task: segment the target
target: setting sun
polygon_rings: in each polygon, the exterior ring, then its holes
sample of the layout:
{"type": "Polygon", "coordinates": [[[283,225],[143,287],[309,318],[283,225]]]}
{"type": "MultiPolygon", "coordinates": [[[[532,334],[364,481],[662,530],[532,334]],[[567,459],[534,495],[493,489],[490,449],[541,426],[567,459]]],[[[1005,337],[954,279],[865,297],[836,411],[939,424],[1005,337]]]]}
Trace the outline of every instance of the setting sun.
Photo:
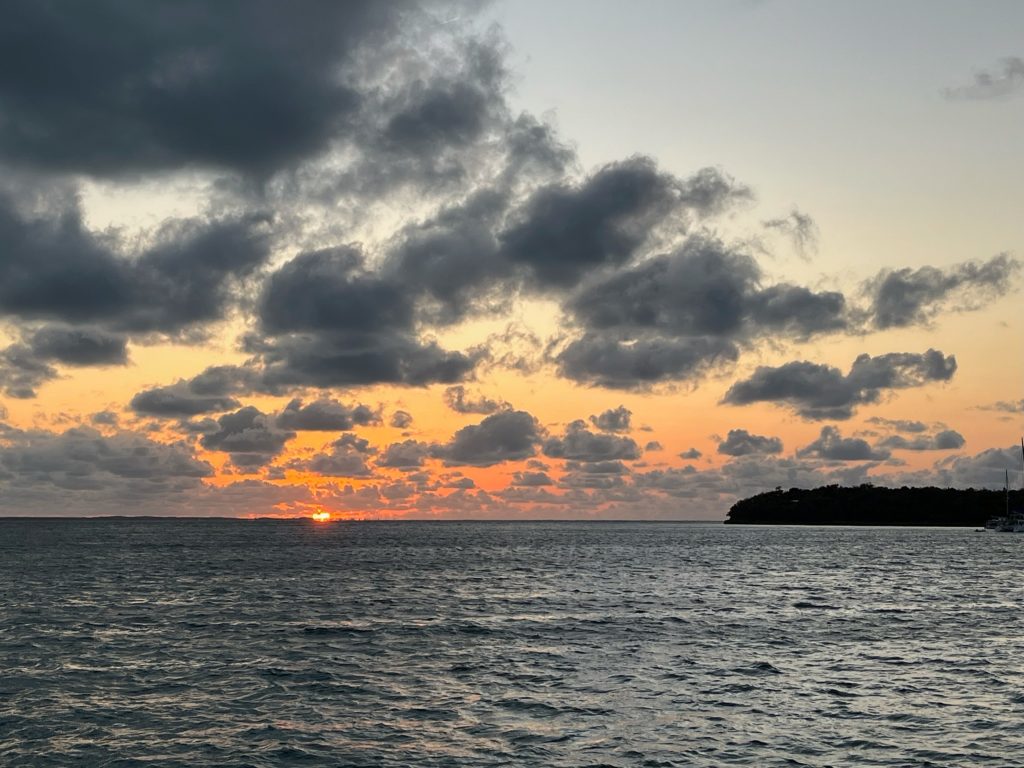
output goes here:
{"type": "Polygon", "coordinates": [[[311,519],[315,522],[321,523],[330,522],[331,518],[331,513],[323,510],[319,510],[311,515],[311,519]]]}

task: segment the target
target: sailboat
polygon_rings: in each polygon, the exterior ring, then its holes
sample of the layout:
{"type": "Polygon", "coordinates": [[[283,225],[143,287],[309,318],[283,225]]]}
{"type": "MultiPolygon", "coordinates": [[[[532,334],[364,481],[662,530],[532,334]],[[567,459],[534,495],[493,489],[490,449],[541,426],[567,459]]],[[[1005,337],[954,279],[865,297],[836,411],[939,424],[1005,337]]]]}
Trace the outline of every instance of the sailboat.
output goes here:
{"type": "MultiPolygon", "coordinates": [[[[1004,515],[991,518],[985,525],[985,529],[1001,532],[1007,532],[1024,533],[1024,509],[1019,508],[1011,509],[1010,504],[1010,495],[1008,470],[1005,470],[1005,511],[1004,515]]],[[[1024,462],[1024,438],[1021,438],[1021,447],[1022,462],[1024,462]]]]}

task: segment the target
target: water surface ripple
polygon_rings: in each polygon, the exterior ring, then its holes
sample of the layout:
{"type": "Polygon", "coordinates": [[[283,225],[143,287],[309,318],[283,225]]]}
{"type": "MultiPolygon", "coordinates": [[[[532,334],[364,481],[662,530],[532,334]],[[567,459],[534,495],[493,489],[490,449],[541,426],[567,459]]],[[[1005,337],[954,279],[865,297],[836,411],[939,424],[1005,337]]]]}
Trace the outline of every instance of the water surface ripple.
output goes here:
{"type": "Polygon", "coordinates": [[[1024,767],[1024,537],[956,529],[857,529],[606,523],[341,523],[131,520],[0,520],[0,764],[15,766],[972,766],[1024,767]]]}

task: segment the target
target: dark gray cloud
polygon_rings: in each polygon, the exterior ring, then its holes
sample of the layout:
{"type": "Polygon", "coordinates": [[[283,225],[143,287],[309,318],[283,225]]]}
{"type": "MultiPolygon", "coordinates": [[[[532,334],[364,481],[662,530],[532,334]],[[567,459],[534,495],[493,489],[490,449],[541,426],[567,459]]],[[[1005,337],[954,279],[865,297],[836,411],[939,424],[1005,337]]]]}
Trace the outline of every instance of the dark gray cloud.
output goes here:
{"type": "Polygon", "coordinates": [[[632,259],[654,230],[671,219],[693,213],[708,215],[721,210],[735,200],[749,196],[749,191],[714,169],[704,169],[688,179],[680,179],[658,170],[653,160],[642,157],[633,158],[605,166],[578,185],[556,184],[539,189],[515,216],[512,223],[501,235],[501,253],[509,262],[527,267],[533,280],[540,286],[568,288],[577,284],[581,278],[599,268],[624,264],[632,259]]]}
{"type": "Polygon", "coordinates": [[[1009,291],[1021,266],[1019,261],[1006,254],[1000,254],[984,262],[968,262],[943,270],[933,267],[914,269],[884,270],[864,285],[871,301],[871,314],[874,325],[881,329],[927,323],[950,301],[957,301],[956,310],[976,309],[984,300],[1003,295],[1009,291]]]}
{"type": "Polygon", "coordinates": [[[102,411],[94,413],[90,417],[90,421],[94,424],[105,426],[117,426],[119,422],[119,417],[117,413],[110,411],[102,411]]]}
{"type": "Polygon", "coordinates": [[[690,448],[680,453],[679,452],[678,456],[686,460],[692,460],[699,459],[703,455],[701,451],[693,447],[690,448]]]}
{"type": "Polygon", "coordinates": [[[503,401],[491,399],[481,394],[471,395],[463,385],[455,385],[445,389],[443,397],[445,404],[455,412],[463,414],[481,414],[486,415],[510,406],[503,401]]]}
{"type": "Polygon", "coordinates": [[[4,258],[0,260],[0,314],[25,320],[56,320],[68,323],[102,325],[110,331],[177,334],[190,328],[221,319],[237,297],[240,282],[254,275],[269,255],[267,218],[261,215],[249,215],[231,219],[170,221],[159,228],[150,247],[128,259],[114,252],[109,243],[85,229],[77,203],[60,204],[48,214],[22,214],[7,196],[0,195],[0,241],[5,242],[4,258]]]}
{"type": "Polygon", "coordinates": [[[585,334],[569,343],[555,358],[560,374],[575,381],[615,389],[639,389],[665,381],[697,378],[716,365],[737,360],[739,356],[739,348],[730,341],[705,337],[673,339],[669,338],[624,339],[604,334],[585,334]]]}
{"type": "Polygon", "coordinates": [[[878,446],[885,449],[918,451],[947,450],[959,449],[965,445],[966,440],[960,433],[954,430],[942,430],[933,435],[919,435],[910,439],[899,435],[890,435],[878,441],[878,446]]]}
{"type": "Polygon", "coordinates": [[[1004,486],[1007,468],[1020,467],[1021,455],[1021,448],[1019,444],[1006,448],[990,448],[972,456],[949,456],[937,462],[934,471],[926,476],[909,478],[913,483],[922,485],[929,484],[962,487],[1002,489],[1004,486]]]}
{"type": "Polygon", "coordinates": [[[764,436],[753,434],[744,429],[731,429],[725,440],[719,443],[717,449],[719,453],[731,456],[740,456],[760,454],[776,454],[781,453],[783,446],[781,439],[777,437],[764,436]]]}
{"type": "Polygon", "coordinates": [[[6,4],[0,36],[0,104],[5,117],[0,127],[0,153],[9,161],[61,171],[111,175],[205,165],[261,175],[323,150],[357,113],[363,99],[352,83],[359,47],[376,45],[380,35],[401,20],[409,5],[401,3],[305,1],[300,12],[288,12],[275,2],[231,0],[210,4],[196,0],[157,0],[144,6],[110,1],[90,4],[19,2],[6,4]]]}
{"type": "Polygon", "coordinates": [[[535,455],[537,446],[541,441],[540,427],[533,416],[523,411],[507,410],[492,414],[476,425],[467,426],[457,431],[448,444],[434,446],[432,453],[436,457],[442,459],[447,466],[460,465],[489,466],[503,462],[525,459],[535,455]]]}
{"type": "Polygon", "coordinates": [[[205,449],[229,453],[233,465],[243,469],[255,469],[266,465],[282,452],[286,443],[296,436],[294,432],[274,428],[272,418],[251,405],[217,418],[218,429],[202,436],[200,443],[205,449]]]}
{"type": "Polygon", "coordinates": [[[123,365],[127,363],[126,339],[122,336],[110,334],[97,329],[47,326],[36,330],[30,337],[28,342],[34,354],[39,358],[71,366],[88,366],[123,365]]]}
{"type": "Polygon", "coordinates": [[[589,418],[590,422],[601,431],[610,432],[628,432],[631,428],[631,420],[632,412],[624,406],[621,405],[613,409],[609,409],[597,415],[591,415],[589,418]]]}
{"type": "Polygon", "coordinates": [[[983,70],[975,73],[973,80],[970,84],[946,88],[942,91],[946,98],[953,100],[977,100],[1005,98],[1024,92],[1024,59],[1017,57],[1006,57],[1001,60],[998,68],[993,70],[983,70]]]}
{"type": "Polygon", "coordinates": [[[341,431],[348,430],[355,426],[363,426],[381,423],[380,414],[368,406],[360,404],[346,406],[330,398],[322,398],[304,405],[301,399],[295,398],[290,401],[275,418],[276,425],[283,429],[299,431],[341,431]]]}
{"type": "Polygon", "coordinates": [[[518,471],[513,474],[513,478],[511,482],[511,486],[530,487],[541,487],[550,486],[554,484],[552,480],[546,472],[540,471],[518,471]]]}
{"type": "Polygon", "coordinates": [[[351,433],[346,433],[330,444],[327,449],[320,452],[308,460],[300,460],[289,462],[288,467],[294,469],[332,477],[369,477],[373,474],[367,464],[367,459],[377,452],[368,441],[351,433]]]}
{"type": "Polygon", "coordinates": [[[412,425],[413,421],[412,415],[406,411],[402,410],[397,410],[392,413],[389,423],[390,426],[399,429],[405,429],[412,425]]]}
{"type": "Polygon", "coordinates": [[[27,399],[36,397],[38,386],[59,376],[58,371],[44,360],[36,356],[31,348],[23,344],[13,344],[0,352],[0,390],[7,396],[20,399],[27,399]]]}
{"type": "Polygon", "coordinates": [[[194,457],[189,447],[181,443],[161,444],[133,432],[120,432],[108,437],[89,427],[76,427],[61,433],[38,431],[12,432],[0,447],[0,470],[7,478],[0,488],[0,497],[4,509],[58,513],[67,505],[67,494],[74,491],[76,512],[94,496],[99,496],[109,504],[120,502],[118,506],[108,506],[106,511],[132,509],[130,505],[134,499],[160,497],[200,487],[200,479],[213,475],[212,466],[194,457]],[[49,508],[27,508],[18,505],[20,500],[28,500],[54,493],[64,498],[64,504],[49,508]]]}
{"type": "Polygon", "coordinates": [[[239,402],[233,397],[226,395],[200,395],[190,390],[187,382],[179,382],[174,385],[159,387],[137,393],[130,402],[130,408],[137,413],[142,415],[172,418],[188,417],[206,413],[217,413],[239,407],[239,402]]]}
{"type": "Polygon", "coordinates": [[[388,445],[377,461],[377,466],[407,470],[417,469],[422,466],[425,460],[430,454],[430,446],[425,443],[411,439],[388,445]]]}
{"type": "Polygon", "coordinates": [[[644,451],[660,451],[664,449],[663,445],[659,441],[653,440],[647,442],[644,447],[644,451]]]}
{"type": "Polygon", "coordinates": [[[648,258],[587,282],[566,301],[566,309],[571,319],[584,330],[555,357],[562,374],[575,380],[614,388],[641,388],[663,381],[699,377],[713,367],[737,360],[741,344],[767,334],[802,339],[821,333],[841,331],[850,325],[844,296],[836,292],[817,292],[784,283],[762,289],[760,268],[751,256],[735,251],[714,238],[695,234],[673,252],[648,258]]]}
{"type": "Polygon", "coordinates": [[[365,269],[362,255],[351,246],[302,253],[271,275],[260,298],[258,311],[263,337],[250,336],[246,347],[262,361],[264,387],[308,386],[325,387],[380,383],[423,385],[435,382],[454,383],[468,376],[483,353],[465,354],[443,350],[435,341],[423,341],[416,336],[413,300],[402,285],[365,269]]]}
{"type": "Polygon", "coordinates": [[[640,458],[641,450],[634,440],[626,436],[612,434],[591,432],[582,420],[577,420],[568,424],[562,437],[551,437],[543,443],[543,454],[549,457],[581,462],[594,462],[618,460],[634,460],[640,458]]]}
{"type": "Polygon", "coordinates": [[[247,366],[220,365],[209,367],[189,380],[180,380],[174,384],[146,390],[135,395],[130,402],[130,407],[138,414],[170,418],[182,418],[207,413],[214,413],[240,407],[235,395],[249,394],[260,389],[259,371],[247,366]]]}
{"type": "Polygon", "coordinates": [[[886,390],[916,387],[932,382],[950,380],[956,371],[956,359],[930,348],[926,353],[892,353],[875,357],[863,353],[855,360],[848,374],[844,375],[838,368],[804,361],[790,362],[778,367],[758,367],[750,378],[734,383],[722,399],[723,404],[744,405],[756,402],[770,402],[791,407],[802,417],[808,419],[848,419],[858,405],[878,402],[886,390]]]}
{"type": "Polygon", "coordinates": [[[59,372],[52,364],[75,367],[90,366],[123,365],[127,363],[126,339],[122,336],[109,334],[93,328],[72,328],[60,326],[46,326],[33,332],[23,333],[23,342],[13,344],[0,352],[0,390],[15,398],[33,398],[43,383],[58,378],[59,372]]]}
{"type": "Polygon", "coordinates": [[[884,448],[873,447],[861,438],[844,438],[836,427],[826,426],[821,429],[819,438],[796,452],[799,457],[811,457],[831,461],[877,461],[889,458],[890,452],[884,448]]]}

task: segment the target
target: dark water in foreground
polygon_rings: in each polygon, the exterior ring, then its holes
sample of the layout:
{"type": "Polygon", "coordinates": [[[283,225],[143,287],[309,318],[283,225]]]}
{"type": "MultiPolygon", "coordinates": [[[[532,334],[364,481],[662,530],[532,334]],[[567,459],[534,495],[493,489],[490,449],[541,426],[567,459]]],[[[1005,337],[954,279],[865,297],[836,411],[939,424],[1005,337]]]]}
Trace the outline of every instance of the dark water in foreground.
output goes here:
{"type": "Polygon", "coordinates": [[[782,766],[1024,766],[1024,536],[935,529],[813,529],[651,524],[453,523],[331,524],[207,521],[0,521],[0,765],[171,766],[782,766]]]}

